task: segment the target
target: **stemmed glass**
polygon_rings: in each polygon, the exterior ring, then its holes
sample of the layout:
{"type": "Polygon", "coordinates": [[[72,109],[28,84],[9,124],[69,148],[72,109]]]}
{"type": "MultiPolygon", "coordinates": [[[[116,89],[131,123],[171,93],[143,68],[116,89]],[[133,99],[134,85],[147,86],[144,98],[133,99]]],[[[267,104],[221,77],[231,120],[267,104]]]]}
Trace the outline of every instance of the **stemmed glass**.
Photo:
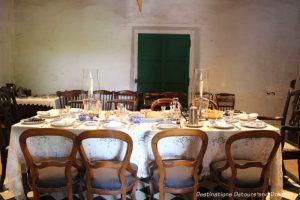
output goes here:
{"type": "Polygon", "coordinates": [[[166,112],[165,114],[166,107],[167,106],[163,105],[161,106],[161,110],[163,118],[166,118],[166,112]]]}

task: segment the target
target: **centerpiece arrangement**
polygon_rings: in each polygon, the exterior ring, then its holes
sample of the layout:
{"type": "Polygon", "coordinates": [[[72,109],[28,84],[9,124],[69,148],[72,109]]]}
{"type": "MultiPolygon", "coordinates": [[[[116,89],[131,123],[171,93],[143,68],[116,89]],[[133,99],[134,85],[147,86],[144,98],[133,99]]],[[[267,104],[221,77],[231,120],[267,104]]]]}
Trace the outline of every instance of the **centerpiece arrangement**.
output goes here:
{"type": "Polygon", "coordinates": [[[83,72],[83,91],[87,91],[87,95],[84,95],[85,98],[83,98],[84,112],[89,118],[91,121],[95,117],[100,115],[102,108],[102,103],[101,103],[99,94],[97,94],[98,89],[99,91],[100,85],[98,76],[99,70],[97,69],[84,69],[83,72]]]}

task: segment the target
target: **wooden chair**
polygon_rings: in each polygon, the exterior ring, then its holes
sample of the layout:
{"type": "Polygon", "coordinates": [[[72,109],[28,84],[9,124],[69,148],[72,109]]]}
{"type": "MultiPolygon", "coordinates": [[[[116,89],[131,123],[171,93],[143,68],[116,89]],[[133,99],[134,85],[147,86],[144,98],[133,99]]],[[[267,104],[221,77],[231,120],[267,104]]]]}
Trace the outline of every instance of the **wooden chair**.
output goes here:
{"type": "Polygon", "coordinates": [[[152,103],[156,100],[162,97],[160,93],[161,92],[144,92],[142,97],[143,99],[143,108],[146,109],[152,108],[151,107],[152,103]]]}
{"type": "Polygon", "coordinates": [[[226,110],[234,110],[235,106],[235,94],[225,93],[220,93],[215,95],[216,99],[216,102],[219,110],[225,111],[226,110]]]}
{"type": "Polygon", "coordinates": [[[100,102],[101,100],[102,102],[102,110],[111,110],[111,104],[109,104],[106,102],[113,100],[113,96],[114,92],[113,91],[103,90],[98,90],[93,92],[97,95],[99,95],[100,102]]]}
{"type": "Polygon", "coordinates": [[[2,170],[0,182],[0,188],[4,187],[3,186],[4,181],[6,173],[6,167],[8,151],[7,148],[9,145],[10,134],[11,130],[11,126],[16,123],[19,122],[19,112],[15,97],[14,92],[8,88],[4,87],[0,89],[0,128],[1,132],[0,133],[0,142],[1,160],[2,170]]]}
{"type": "Polygon", "coordinates": [[[119,104],[123,104],[124,106],[127,110],[136,111],[137,109],[137,102],[136,100],[124,99],[113,99],[115,100],[107,101],[107,103],[109,108],[113,109],[117,109],[117,105],[119,104]]]}
{"type": "Polygon", "coordinates": [[[86,91],[78,90],[73,90],[67,91],[67,90],[63,92],[59,91],[56,92],[57,96],[59,97],[60,103],[61,108],[65,108],[65,106],[71,106],[71,108],[83,108],[83,102],[82,100],[84,95],[88,94],[87,93],[86,91]]]}
{"type": "Polygon", "coordinates": [[[228,138],[225,145],[226,160],[217,161],[210,164],[211,175],[216,182],[223,188],[228,190],[231,195],[229,198],[233,200],[235,192],[246,193],[256,193],[261,195],[261,199],[265,199],[266,195],[268,191],[270,167],[273,159],[279,147],[280,143],[280,135],[274,131],[264,130],[258,130],[254,131],[246,131],[235,134],[228,138]],[[270,153],[266,161],[250,160],[246,158],[242,158],[236,159],[232,153],[232,144],[239,140],[245,139],[247,138],[251,139],[266,138],[274,141],[272,148],[270,145],[270,153]]]}
{"type": "MultiPolygon", "coordinates": [[[[45,128],[40,129],[28,129],[22,133],[19,139],[20,145],[26,161],[26,163],[29,169],[30,184],[32,188],[34,197],[33,199],[38,200],[40,193],[50,193],[63,191],[67,191],[68,195],[68,200],[72,200],[72,190],[73,184],[77,183],[80,187],[80,168],[75,162],[77,150],[76,139],[76,135],[66,130],[61,129],[45,128]],[[28,139],[35,137],[52,137],[57,136],[63,138],[63,140],[69,144],[70,142],[70,149],[68,157],[57,157],[57,155],[53,156],[42,157],[39,155],[38,157],[31,154],[30,150],[30,146],[28,146],[28,139]]],[[[40,148],[42,149],[45,144],[41,144],[40,148]]],[[[81,188],[80,193],[81,195],[81,188]]]]}
{"type": "Polygon", "coordinates": [[[166,98],[177,99],[180,103],[181,101],[181,105],[183,105],[186,109],[187,105],[187,97],[186,93],[182,92],[165,92],[161,93],[161,98],[166,98]]]}
{"type": "MultiPolygon", "coordinates": [[[[216,102],[215,101],[215,95],[213,93],[207,92],[206,92],[204,90],[202,98],[205,99],[207,99],[209,101],[208,108],[210,109],[214,109],[218,110],[218,106],[216,102]]],[[[197,105],[195,106],[199,105],[199,92],[196,92],[193,97],[193,101],[192,104],[197,105]]]]}
{"type": "Polygon", "coordinates": [[[134,91],[127,90],[124,90],[120,91],[114,92],[114,98],[111,103],[115,105],[118,103],[123,103],[128,110],[132,110],[133,111],[137,110],[138,102],[138,92],[134,91]]]}
{"type": "Polygon", "coordinates": [[[186,98],[186,93],[182,92],[165,92],[161,93],[162,98],[176,98],[181,99],[186,98]]]}
{"type": "Polygon", "coordinates": [[[134,91],[127,90],[123,90],[121,91],[115,91],[114,94],[114,99],[122,99],[133,100],[137,100],[138,98],[138,92],[134,91]]]}
{"type": "Polygon", "coordinates": [[[150,168],[150,175],[151,179],[150,186],[150,193],[152,198],[154,188],[159,188],[159,199],[164,200],[164,192],[179,194],[184,193],[188,193],[193,192],[193,199],[196,200],[197,198],[197,192],[199,185],[199,175],[202,170],[202,163],[205,152],[207,148],[208,140],[206,133],[200,130],[190,129],[171,129],[162,131],[154,136],[151,142],[152,150],[154,155],[155,161],[150,168]],[[158,144],[160,140],[169,137],[193,137],[198,140],[202,142],[201,147],[196,153],[194,158],[167,159],[163,159],[159,152],[158,144]]]}
{"type": "MultiPolygon", "coordinates": [[[[93,194],[105,194],[114,195],[121,194],[122,200],[126,200],[126,193],[132,190],[132,198],[135,200],[135,193],[137,186],[138,180],[136,175],[137,171],[137,167],[130,163],[130,159],[133,147],[133,143],[131,137],[125,133],[120,131],[114,130],[93,130],[89,131],[85,131],[80,134],[77,139],[79,147],[79,151],[83,161],[86,171],[87,200],[93,200],[93,194]],[[87,154],[83,145],[83,141],[86,139],[94,139],[92,138],[116,139],[124,144],[127,143],[125,148],[122,144],[122,149],[126,149],[126,153],[121,161],[117,159],[111,160],[94,160],[90,160],[87,154]]],[[[102,146],[98,148],[105,148],[105,146],[102,146]]]]}
{"type": "Polygon", "coordinates": [[[176,100],[169,98],[162,98],[155,100],[151,105],[151,110],[161,110],[157,108],[161,108],[159,107],[164,106],[169,107],[171,103],[177,102],[175,103],[177,103],[180,110],[182,110],[182,106],[180,102],[176,100]]]}
{"type": "MultiPolygon", "coordinates": [[[[271,117],[267,116],[258,116],[258,119],[265,120],[279,121],[281,126],[281,138],[282,156],[283,160],[297,159],[298,168],[298,179],[300,179],[300,90],[295,90],[291,89],[288,93],[284,107],[282,116],[271,117]]],[[[286,176],[286,171],[285,166],[283,161],[283,172],[286,176]]]]}

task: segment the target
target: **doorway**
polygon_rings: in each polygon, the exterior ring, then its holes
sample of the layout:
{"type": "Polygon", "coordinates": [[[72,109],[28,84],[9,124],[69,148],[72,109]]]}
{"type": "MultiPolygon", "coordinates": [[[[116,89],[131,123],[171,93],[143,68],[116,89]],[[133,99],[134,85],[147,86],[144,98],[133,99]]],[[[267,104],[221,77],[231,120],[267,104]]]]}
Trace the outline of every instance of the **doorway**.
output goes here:
{"type": "MultiPolygon", "coordinates": [[[[151,91],[160,92],[168,92],[173,91],[186,93],[188,98],[189,76],[190,50],[191,43],[190,34],[163,34],[143,33],[139,33],[138,36],[137,80],[137,90],[140,92],[147,92],[151,91]]],[[[187,97],[182,103],[184,107],[187,107],[187,97]]]]}

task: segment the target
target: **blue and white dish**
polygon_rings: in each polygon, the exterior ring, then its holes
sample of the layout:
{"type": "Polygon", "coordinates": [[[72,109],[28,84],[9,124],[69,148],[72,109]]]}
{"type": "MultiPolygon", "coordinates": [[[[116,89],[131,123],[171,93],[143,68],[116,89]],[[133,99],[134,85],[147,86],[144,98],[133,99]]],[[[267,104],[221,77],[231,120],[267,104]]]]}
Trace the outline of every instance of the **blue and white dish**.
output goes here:
{"type": "Polygon", "coordinates": [[[85,124],[85,126],[95,126],[96,125],[96,121],[86,121],[85,124]]]}
{"type": "Polygon", "coordinates": [[[254,128],[258,129],[267,127],[267,123],[264,122],[260,120],[257,120],[253,121],[247,121],[241,122],[241,126],[247,127],[250,128],[254,128]]]}

